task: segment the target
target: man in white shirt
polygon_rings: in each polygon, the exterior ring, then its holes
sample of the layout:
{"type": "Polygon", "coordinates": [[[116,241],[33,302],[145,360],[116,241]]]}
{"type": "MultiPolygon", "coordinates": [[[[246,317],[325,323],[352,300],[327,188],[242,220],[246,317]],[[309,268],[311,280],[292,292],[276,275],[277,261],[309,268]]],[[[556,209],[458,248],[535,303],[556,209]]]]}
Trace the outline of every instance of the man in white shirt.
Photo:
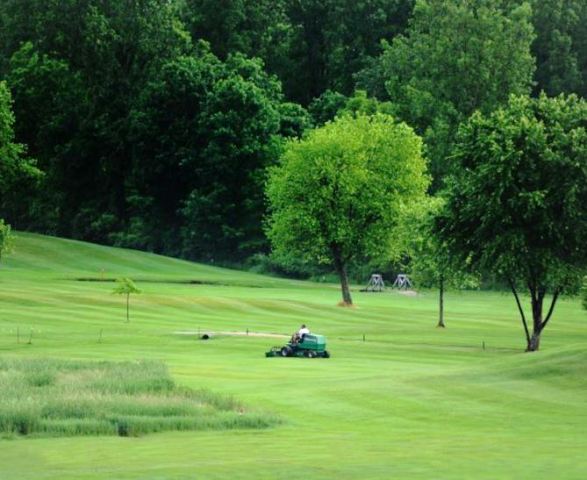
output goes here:
{"type": "Polygon", "coordinates": [[[303,336],[310,333],[310,331],[306,326],[305,324],[302,324],[300,328],[297,332],[293,334],[291,341],[292,343],[296,344],[303,340],[303,336]]]}
{"type": "Polygon", "coordinates": [[[311,333],[310,332],[310,330],[305,326],[307,325],[303,324],[302,325],[298,332],[297,331],[298,341],[303,341],[304,335],[311,333]]]}

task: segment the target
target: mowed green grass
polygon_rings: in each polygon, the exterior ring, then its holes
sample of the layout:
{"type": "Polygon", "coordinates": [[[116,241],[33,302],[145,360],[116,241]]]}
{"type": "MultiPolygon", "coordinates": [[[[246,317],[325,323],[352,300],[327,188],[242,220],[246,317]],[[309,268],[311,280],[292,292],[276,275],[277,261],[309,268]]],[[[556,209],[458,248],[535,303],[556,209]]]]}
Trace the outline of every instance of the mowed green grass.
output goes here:
{"type": "Polygon", "coordinates": [[[435,292],[423,292],[418,297],[353,292],[357,308],[337,308],[340,294],[337,286],[296,282],[213,268],[146,254],[20,233],[16,252],[0,265],[0,353],[4,359],[57,358],[71,360],[159,360],[165,362],[178,385],[234,396],[251,411],[271,412],[284,422],[265,430],[208,431],[160,433],[130,439],[112,436],[0,440],[0,479],[287,479],[494,478],[587,478],[587,316],[576,299],[562,299],[545,333],[540,353],[525,354],[523,336],[513,299],[507,294],[478,292],[451,293],[446,296],[447,330],[435,329],[437,301],[435,292]],[[264,351],[281,340],[254,336],[217,336],[206,342],[177,332],[193,331],[290,333],[303,322],[327,337],[332,359],[300,359],[264,358],[264,351]],[[131,297],[131,322],[125,323],[124,299],[111,293],[114,283],[79,281],[75,278],[113,279],[123,275],[132,277],[144,293],[131,297]]]}

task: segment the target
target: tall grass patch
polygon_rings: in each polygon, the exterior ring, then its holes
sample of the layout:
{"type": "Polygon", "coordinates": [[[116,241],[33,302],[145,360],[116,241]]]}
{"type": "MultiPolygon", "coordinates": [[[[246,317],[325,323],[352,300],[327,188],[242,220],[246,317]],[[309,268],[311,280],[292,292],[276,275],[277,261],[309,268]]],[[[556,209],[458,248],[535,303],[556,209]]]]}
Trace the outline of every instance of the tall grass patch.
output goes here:
{"type": "Polygon", "coordinates": [[[0,434],[8,437],[26,435],[43,436],[107,435],[135,436],[156,432],[176,430],[211,430],[253,428],[266,428],[278,422],[277,417],[249,411],[233,398],[219,395],[207,390],[192,390],[176,386],[164,363],[151,361],[125,362],[81,362],[46,359],[34,359],[24,360],[0,359],[0,434]]]}

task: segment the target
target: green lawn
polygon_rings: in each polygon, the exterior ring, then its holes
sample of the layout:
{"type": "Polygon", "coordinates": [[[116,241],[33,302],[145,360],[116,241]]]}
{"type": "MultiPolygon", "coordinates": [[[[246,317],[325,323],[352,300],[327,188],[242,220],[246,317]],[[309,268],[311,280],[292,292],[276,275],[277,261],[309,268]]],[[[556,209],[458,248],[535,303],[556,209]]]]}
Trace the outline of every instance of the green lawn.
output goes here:
{"type": "Polygon", "coordinates": [[[137,437],[20,438],[0,440],[0,479],[288,479],[292,478],[335,479],[449,478],[516,479],[587,478],[587,316],[576,299],[562,299],[545,333],[540,353],[523,354],[524,338],[513,299],[507,294],[466,292],[447,294],[447,330],[435,329],[437,300],[434,292],[424,292],[417,297],[353,292],[356,309],[337,308],[340,295],[337,286],[297,282],[214,268],[142,253],[21,233],[15,251],[0,267],[0,353],[3,359],[130,360],[160,360],[167,364],[177,385],[233,396],[250,410],[275,414],[283,423],[268,429],[161,433],[137,437]],[[327,337],[332,359],[264,358],[264,351],[281,340],[252,336],[217,336],[206,342],[176,331],[245,331],[289,334],[303,322],[327,337]],[[114,283],[76,279],[114,279],[123,275],[132,277],[144,293],[131,297],[131,322],[126,324],[124,298],[111,294],[114,283]]]}

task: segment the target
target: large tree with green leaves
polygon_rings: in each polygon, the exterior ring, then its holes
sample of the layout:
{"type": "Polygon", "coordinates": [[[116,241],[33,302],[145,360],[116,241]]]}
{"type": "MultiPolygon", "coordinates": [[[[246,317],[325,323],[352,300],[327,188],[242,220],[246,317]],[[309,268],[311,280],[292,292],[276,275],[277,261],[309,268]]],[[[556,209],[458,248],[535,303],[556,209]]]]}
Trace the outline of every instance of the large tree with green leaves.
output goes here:
{"type": "Polygon", "coordinates": [[[187,199],[182,210],[185,219],[184,242],[189,256],[213,261],[219,258],[243,258],[258,250],[265,242],[261,226],[263,213],[263,185],[265,168],[270,165],[277,151],[277,135],[280,129],[280,113],[281,89],[276,78],[265,73],[260,62],[237,54],[228,58],[219,77],[205,97],[199,119],[197,132],[202,143],[197,162],[193,166],[199,177],[187,199]]]}
{"type": "Polygon", "coordinates": [[[207,141],[199,134],[202,111],[208,94],[224,69],[222,62],[210,52],[206,45],[200,44],[190,56],[181,56],[166,62],[158,72],[151,77],[140,94],[131,114],[131,139],[133,146],[131,183],[134,194],[130,206],[130,224],[128,229],[115,240],[120,244],[179,255],[181,251],[181,236],[177,234],[183,224],[180,209],[198,180],[209,181],[201,167],[201,153],[207,141]],[[163,223],[167,228],[160,228],[163,223]]]}
{"type": "Polygon", "coordinates": [[[523,324],[528,351],[538,350],[542,333],[552,317],[557,299],[569,287],[576,288],[581,278],[581,269],[587,265],[587,129],[587,102],[574,96],[551,98],[542,95],[537,99],[512,96],[507,106],[487,116],[477,113],[461,128],[454,153],[459,169],[449,183],[447,204],[439,220],[440,233],[451,252],[473,267],[499,275],[508,283],[515,298],[523,324]],[[531,307],[531,326],[527,321],[520,296],[522,290],[529,292],[531,307]],[[549,293],[552,299],[546,310],[544,304],[549,293]]]}
{"type": "MultiPolygon", "coordinates": [[[[458,124],[478,109],[487,112],[506,102],[509,94],[530,93],[534,63],[530,49],[534,36],[531,20],[531,8],[527,3],[499,2],[492,0],[418,0],[406,34],[395,37],[392,43],[386,46],[378,64],[372,68],[373,75],[382,77],[378,83],[384,83],[390,100],[397,104],[399,118],[414,126],[419,134],[423,134],[428,150],[436,187],[449,169],[449,152],[458,124]]],[[[367,80],[368,75],[362,74],[363,82],[376,89],[377,79],[367,80]]]]}
{"type": "Polygon", "coordinates": [[[14,99],[15,121],[15,133],[17,140],[26,144],[28,153],[37,160],[39,169],[46,173],[44,187],[39,192],[38,198],[28,200],[35,213],[30,219],[20,217],[20,227],[57,233],[68,233],[66,225],[70,223],[84,199],[95,193],[96,179],[100,177],[99,166],[89,157],[92,153],[91,143],[83,140],[84,132],[91,109],[86,89],[79,73],[73,71],[67,61],[55,59],[38,51],[31,42],[26,42],[11,56],[7,77],[14,99]]]}
{"type": "Polygon", "coordinates": [[[424,196],[428,183],[426,165],[421,153],[421,140],[406,124],[396,122],[392,117],[382,114],[370,116],[360,114],[355,117],[347,115],[310,132],[303,140],[293,140],[288,143],[279,165],[271,169],[267,189],[270,211],[267,232],[276,254],[286,258],[296,257],[334,266],[340,278],[343,302],[348,305],[352,304],[347,270],[352,261],[360,258],[396,256],[400,253],[402,239],[396,236],[404,208],[424,196]]]}
{"type": "Polygon", "coordinates": [[[532,0],[533,11],[532,20],[536,33],[536,38],[532,46],[532,51],[536,58],[535,92],[545,91],[548,95],[557,95],[561,93],[576,93],[583,96],[587,96],[587,3],[583,0],[532,0]]]}
{"type": "Polygon", "coordinates": [[[381,39],[391,41],[395,35],[405,30],[415,0],[286,0],[286,9],[292,32],[291,46],[288,54],[289,60],[289,71],[279,72],[283,82],[285,90],[293,99],[307,105],[312,99],[319,96],[327,89],[332,89],[347,95],[351,94],[355,85],[354,75],[369,64],[371,60],[381,53],[381,39]]]}
{"type": "Polygon", "coordinates": [[[11,226],[5,223],[3,219],[0,219],[0,262],[4,255],[11,252],[13,244],[14,238],[11,232],[11,226]]]}
{"type": "Polygon", "coordinates": [[[298,120],[305,115],[300,107],[284,103],[280,85],[276,78],[265,73],[261,62],[236,54],[222,61],[211,53],[207,45],[200,43],[192,55],[179,57],[165,64],[146,86],[133,113],[132,135],[134,147],[133,183],[135,190],[134,230],[129,231],[126,240],[136,242],[136,246],[183,254],[190,258],[218,261],[235,260],[253,253],[266,242],[261,226],[264,209],[263,186],[265,168],[275,159],[280,133],[296,136],[303,127],[298,120]],[[171,228],[160,229],[161,221],[171,228]]]}
{"type": "Polygon", "coordinates": [[[28,213],[28,201],[35,192],[41,175],[35,165],[35,161],[26,156],[25,146],[14,141],[14,124],[15,120],[12,108],[12,98],[5,81],[1,81],[0,86],[0,215],[4,217],[20,217],[28,213]]]}
{"type": "Polygon", "coordinates": [[[180,6],[179,10],[180,15],[192,37],[196,41],[202,39],[210,43],[212,51],[221,59],[225,61],[229,54],[242,53],[248,56],[261,58],[277,66],[290,47],[290,43],[293,33],[286,14],[286,0],[182,0],[177,2],[180,6]]]}

